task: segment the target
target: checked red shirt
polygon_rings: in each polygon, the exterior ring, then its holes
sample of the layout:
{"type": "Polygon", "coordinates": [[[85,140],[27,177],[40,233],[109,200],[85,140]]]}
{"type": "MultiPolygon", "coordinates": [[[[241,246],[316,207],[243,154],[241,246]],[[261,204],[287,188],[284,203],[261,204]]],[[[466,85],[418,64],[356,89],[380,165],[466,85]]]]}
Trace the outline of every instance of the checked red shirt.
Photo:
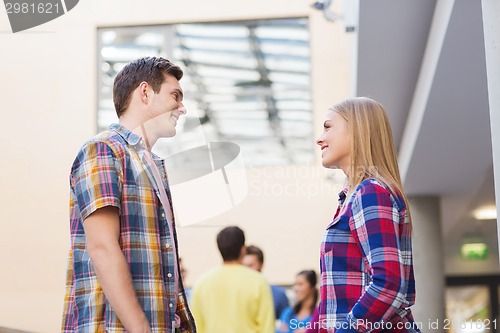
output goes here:
{"type": "Polygon", "coordinates": [[[339,194],[339,206],[332,222],[328,225],[322,242],[320,263],[321,277],[319,316],[319,332],[379,332],[383,331],[398,332],[420,332],[413,323],[413,319],[409,308],[415,302],[415,287],[412,258],[411,231],[410,222],[406,215],[406,207],[402,196],[395,197],[385,184],[371,177],[362,182],[348,199],[346,189],[339,194]]]}

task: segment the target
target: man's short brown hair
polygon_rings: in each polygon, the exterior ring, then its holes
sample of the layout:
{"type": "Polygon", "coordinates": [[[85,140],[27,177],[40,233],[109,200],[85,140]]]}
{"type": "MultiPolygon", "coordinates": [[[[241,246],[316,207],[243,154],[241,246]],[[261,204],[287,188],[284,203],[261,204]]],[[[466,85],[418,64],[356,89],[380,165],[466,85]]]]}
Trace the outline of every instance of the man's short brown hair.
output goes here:
{"type": "Polygon", "coordinates": [[[252,245],[250,245],[246,247],[246,255],[255,255],[260,264],[263,265],[264,261],[264,255],[262,250],[256,246],[252,245]]]}
{"type": "Polygon", "coordinates": [[[117,75],[114,81],[113,92],[113,99],[117,116],[120,118],[129,106],[133,91],[138,87],[141,82],[147,82],[152,88],[155,93],[159,93],[161,86],[165,79],[165,74],[173,75],[178,80],[182,79],[183,74],[182,69],[165,58],[159,57],[145,57],[133,61],[125,66],[117,75]]]}

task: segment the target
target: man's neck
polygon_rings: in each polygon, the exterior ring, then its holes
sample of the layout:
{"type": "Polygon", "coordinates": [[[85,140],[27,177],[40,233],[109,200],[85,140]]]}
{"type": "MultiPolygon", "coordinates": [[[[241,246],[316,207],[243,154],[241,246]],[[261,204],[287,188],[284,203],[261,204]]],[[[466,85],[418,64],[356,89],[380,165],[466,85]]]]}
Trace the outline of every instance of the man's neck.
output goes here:
{"type": "Polygon", "coordinates": [[[126,128],[143,139],[148,150],[151,150],[157,140],[157,138],[152,131],[148,131],[147,125],[146,123],[128,118],[124,115],[119,119],[119,123],[126,128]]]}
{"type": "Polygon", "coordinates": [[[241,265],[241,261],[239,260],[228,260],[230,261],[225,261],[224,260],[223,265],[231,265],[229,266],[234,265],[232,266],[237,265],[241,265]]]}

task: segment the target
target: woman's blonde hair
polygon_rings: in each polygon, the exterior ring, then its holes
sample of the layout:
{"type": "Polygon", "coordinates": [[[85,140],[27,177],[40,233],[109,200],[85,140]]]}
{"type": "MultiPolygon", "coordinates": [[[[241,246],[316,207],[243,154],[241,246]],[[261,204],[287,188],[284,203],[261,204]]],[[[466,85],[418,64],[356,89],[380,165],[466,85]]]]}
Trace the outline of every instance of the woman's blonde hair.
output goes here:
{"type": "Polygon", "coordinates": [[[335,112],[342,116],[347,122],[351,135],[351,161],[350,170],[348,170],[349,186],[349,193],[352,193],[359,185],[363,181],[368,178],[375,178],[386,184],[395,197],[399,195],[403,197],[406,208],[407,215],[411,222],[408,201],[403,189],[398,166],[396,149],[394,143],[391,127],[386,113],[382,105],[378,102],[372,99],[364,97],[359,97],[346,100],[333,106],[330,110],[335,112]]]}

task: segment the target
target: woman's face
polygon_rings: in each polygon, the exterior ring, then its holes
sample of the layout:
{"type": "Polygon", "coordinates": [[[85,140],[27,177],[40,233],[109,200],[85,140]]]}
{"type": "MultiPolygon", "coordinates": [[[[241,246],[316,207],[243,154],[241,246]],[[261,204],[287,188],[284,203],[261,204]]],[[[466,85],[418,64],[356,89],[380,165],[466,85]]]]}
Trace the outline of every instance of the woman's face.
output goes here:
{"type": "Polygon", "coordinates": [[[345,173],[351,162],[351,134],[349,130],[345,119],[335,111],[329,111],[325,119],[323,132],[316,142],[321,147],[322,155],[322,165],[326,168],[341,168],[345,173]]]}
{"type": "Polygon", "coordinates": [[[306,278],[302,275],[297,275],[293,288],[294,291],[298,302],[303,301],[309,297],[314,292],[313,288],[309,283],[306,278]]]}

